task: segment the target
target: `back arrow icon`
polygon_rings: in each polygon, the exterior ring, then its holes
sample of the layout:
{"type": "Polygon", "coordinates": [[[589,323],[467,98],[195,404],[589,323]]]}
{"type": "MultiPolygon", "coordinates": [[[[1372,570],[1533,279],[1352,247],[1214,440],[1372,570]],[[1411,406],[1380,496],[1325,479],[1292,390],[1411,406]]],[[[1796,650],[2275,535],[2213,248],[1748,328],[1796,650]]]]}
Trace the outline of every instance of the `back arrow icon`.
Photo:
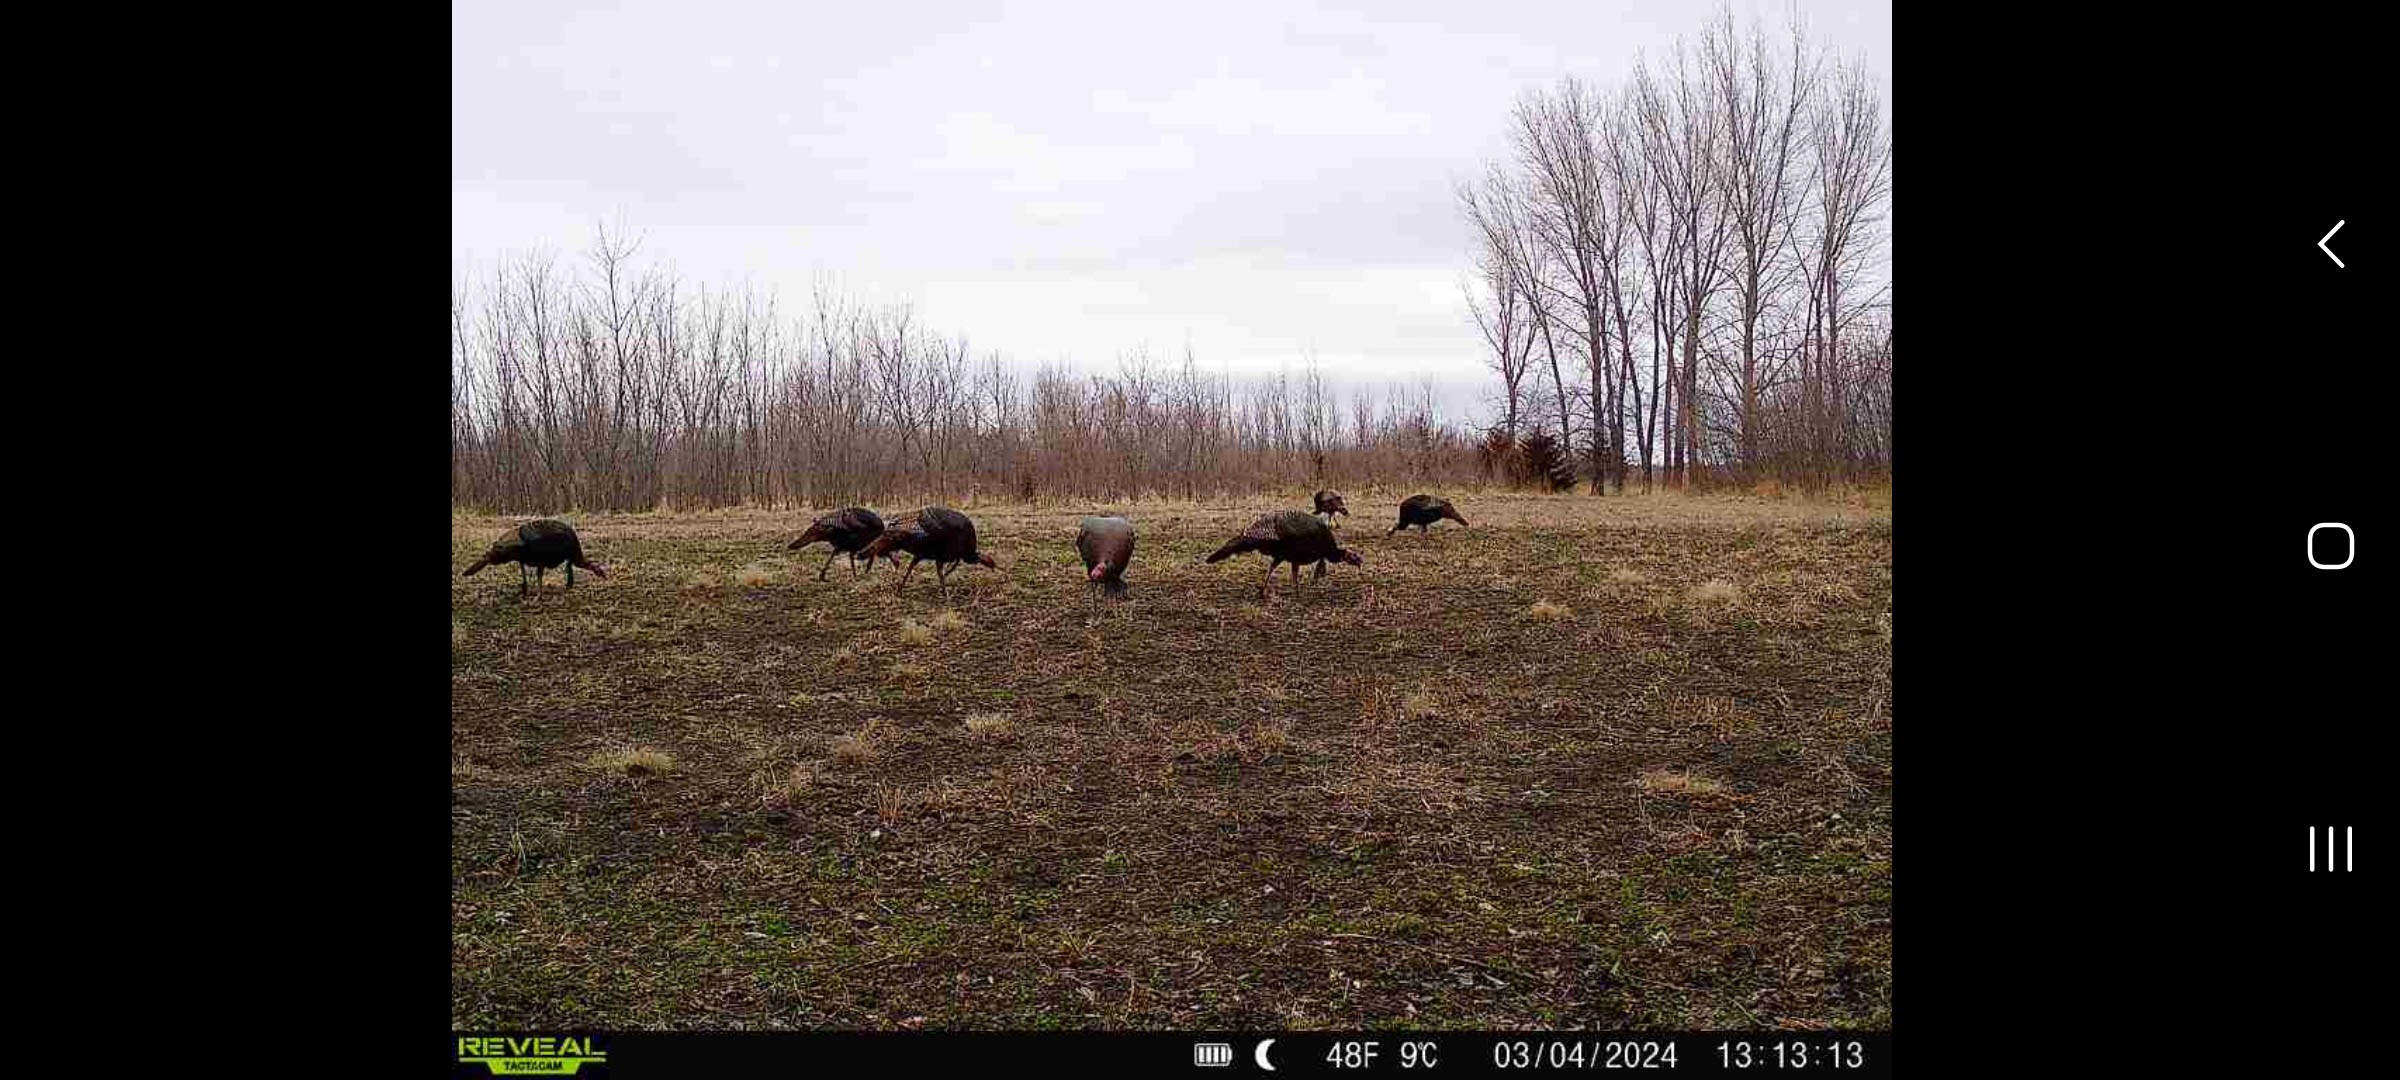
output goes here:
{"type": "Polygon", "coordinates": [[[2346,219],[2340,221],[2319,241],[2317,246],[2329,256],[2336,264],[2338,268],[2346,268],[2345,264],[2326,247],[2326,242],[2346,224],[2346,219]]]}

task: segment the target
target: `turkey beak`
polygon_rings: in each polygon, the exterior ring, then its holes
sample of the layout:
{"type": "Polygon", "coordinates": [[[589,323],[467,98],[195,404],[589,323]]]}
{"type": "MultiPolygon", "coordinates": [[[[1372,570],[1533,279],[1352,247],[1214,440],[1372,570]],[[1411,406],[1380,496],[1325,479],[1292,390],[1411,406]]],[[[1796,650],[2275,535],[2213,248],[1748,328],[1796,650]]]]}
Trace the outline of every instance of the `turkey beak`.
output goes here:
{"type": "Polygon", "coordinates": [[[1108,568],[1108,564],[1104,561],[1094,566],[1087,574],[1087,578],[1092,581],[1101,581],[1108,568]]]}
{"type": "Polygon", "coordinates": [[[602,567],[596,564],[586,567],[587,570],[598,578],[605,579],[609,576],[607,571],[602,567]]]}

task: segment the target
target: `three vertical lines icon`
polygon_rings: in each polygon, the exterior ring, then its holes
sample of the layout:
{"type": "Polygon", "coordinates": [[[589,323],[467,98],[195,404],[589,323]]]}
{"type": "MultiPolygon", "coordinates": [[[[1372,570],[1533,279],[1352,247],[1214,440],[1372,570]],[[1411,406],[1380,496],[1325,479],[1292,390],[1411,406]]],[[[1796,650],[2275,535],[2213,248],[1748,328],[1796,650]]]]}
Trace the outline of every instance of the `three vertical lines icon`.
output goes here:
{"type": "MultiPolygon", "coordinates": [[[[2328,826],[2325,830],[2323,872],[2334,872],[2337,868],[2342,872],[2352,872],[2352,828],[2346,827],[2340,829],[2338,859],[2336,830],[2328,826]]],[[[2309,827],[2309,840],[2310,844],[2309,867],[2310,872],[2319,872],[2318,857],[2317,827],[2309,827]]]]}

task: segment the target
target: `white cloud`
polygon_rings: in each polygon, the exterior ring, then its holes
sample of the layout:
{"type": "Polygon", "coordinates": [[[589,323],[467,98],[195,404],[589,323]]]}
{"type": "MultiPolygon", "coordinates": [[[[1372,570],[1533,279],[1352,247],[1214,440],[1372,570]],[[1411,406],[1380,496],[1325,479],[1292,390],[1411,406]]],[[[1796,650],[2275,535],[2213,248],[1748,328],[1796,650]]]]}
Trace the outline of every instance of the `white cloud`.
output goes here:
{"type": "Polygon", "coordinates": [[[1122,183],[1146,174],[1190,169],[1196,160],[1191,146],[1179,137],[1169,136],[1128,143],[1064,142],[1020,127],[988,112],[966,112],[947,115],[936,123],[934,134],[942,152],[915,162],[917,168],[928,171],[972,174],[999,190],[1015,193],[1049,194],[1079,185],[1122,183]]]}
{"type": "Polygon", "coordinates": [[[1417,138],[1432,135],[1434,125],[1429,115],[1397,107],[1386,80],[1351,70],[1333,75],[1304,71],[1278,83],[1251,76],[1215,73],[1155,97],[1145,98],[1114,89],[1099,91],[1092,100],[1095,110],[1106,115],[1136,118],[1154,125],[1191,129],[1224,136],[1417,138]]]}

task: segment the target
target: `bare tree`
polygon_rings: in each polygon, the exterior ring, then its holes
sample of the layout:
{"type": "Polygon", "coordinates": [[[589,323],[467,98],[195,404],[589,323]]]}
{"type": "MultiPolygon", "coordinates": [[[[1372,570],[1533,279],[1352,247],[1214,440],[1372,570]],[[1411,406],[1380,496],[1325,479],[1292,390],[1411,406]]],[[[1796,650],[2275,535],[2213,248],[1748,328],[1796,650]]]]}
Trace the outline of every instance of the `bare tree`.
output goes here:
{"type": "Polygon", "coordinates": [[[1537,334],[1526,298],[1534,291],[1527,280],[1518,205],[1505,176],[1496,170],[1486,179],[1483,192],[1461,187],[1458,197],[1471,222],[1477,226],[1482,245],[1478,255],[1478,280],[1466,289],[1468,308],[1490,351],[1486,362],[1502,380],[1503,411],[1499,428],[1512,443],[1518,435],[1526,379],[1537,334]],[[1485,291],[1479,299],[1474,287],[1478,285],[1485,291]]]}
{"type": "Polygon", "coordinates": [[[1635,106],[1652,175],[1661,185],[1670,222],[1677,236],[1670,272],[1677,278],[1682,360],[1677,376],[1678,434],[1682,441],[1675,458],[1683,471],[1679,482],[1688,485],[1697,451],[1699,370],[1702,325],[1709,303],[1725,279],[1722,259],[1728,232],[1724,215],[1718,212],[1721,122],[1708,89],[1691,70],[1681,49],[1673,55],[1664,83],[1645,64],[1637,66],[1634,84],[1635,106]]]}
{"type": "Polygon", "coordinates": [[[1575,351],[1584,359],[1591,421],[1588,444],[1594,494],[1603,491],[1609,472],[1605,446],[1610,436],[1609,414],[1615,393],[1607,343],[1611,268],[1607,264],[1609,220],[1595,137],[1600,111],[1598,97],[1570,77],[1553,92],[1534,91],[1519,102],[1512,137],[1529,182],[1532,231],[1566,283],[1561,298],[1581,330],[1575,351]]]}
{"type": "MultiPolygon", "coordinates": [[[[1814,250],[1810,262],[1816,346],[1808,380],[1809,410],[1817,437],[1812,448],[1820,467],[1835,476],[1847,475],[1846,423],[1838,411],[1845,400],[1840,359],[1841,337],[1847,315],[1844,290],[1849,274],[1873,245],[1872,225],[1889,189],[1891,144],[1881,122],[1880,103],[1868,75],[1854,66],[1843,66],[1813,103],[1810,116],[1816,156],[1814,179],[1818,218],[1814,250]]],[[[1821,484],[1828,476],[1821,470],[1815,479],[1821,484]]]]}
{"type": "Polygon", "coordinates": [[[1739,381],[1740,453],[1745,473],[1759,466],[1760,322],[1772,297],[1781,291],[1787,262],[1781,258],[1793,219],[1792,173],[1804,134],[1803,111],[1815,93],[1816,65],[1807,55],[1801,29],[1793,27],[1789,55],[1779,60],[1755,25],[1746,41],[1736,33],[1730,9],[1725,9],[1702,38],[1703,69],[1713,85],[1723,136],[1718,145],[1726,219],[1733,236],[1732,286],[1741,336],[1739,381]]]}
{"type": "Polygon", "coordinates": [[[588,255],[597,276],[587,287],[590,291],[583,309],[594,312],[606,339],[610,377],[603,382],[597,350],[586,350],[583,377],[585,396],[595,418],[606,420],[591,433],[598,444],[588,463],[611,487],[603,500],[612,505],[623,500],[626,493],[621,486],[627,478],[619,459],[626,448],[626,423],[638,410],[639,396],[645,388],[632,369],[639,358],[640,337],[636,317],[644,301],[643,291],[649,283],[632,281],[629,264],[639,248],[639,241],[610,236],[605,224],[597,228],[597,241],[588,255]],[[598,399],[604,391],[612,397],[604,410],[598,399]]]}
{"type": "Polygon", "coordinates": [[[1614,280],[1626,284],[1611,290],[1612,309],[1617,318],[1623,381],[1632,394],[1631,412],[1637,427],[1637,444],[1645,493],[1654,484],[1654,448],[1660,435],[1660,404],[1672,398],[1663,379],[1662,361],[1670,350],[1672,322],[1664,316],[1671,301],[1671,284],[1663,270],[1672,240],[1662,209],[1661,186],[1655,181],[1643,149],[1636,101],[1625,96],[1610,109],[1603,132],[1603,152],[1614,200],[1619,253],[1613,260],[1618,272],[1614,280]],[[1649,327],[1650,389],[1645,407],[1643,384],[1634,365],[1632,315],[1641,313],[1649,327]],[[1623,236],[1632,235],[1640,256],[1623,250],[1623,236]],[[1646,289],[1648,304],[1638,299],[1628,309],[1626,294],[1644,295],[1646,289]]]}
{"type": "Polygon", "coordinates": [[[474,389],[475,375],[465,329],[466,300],[463,287],[453,292],[451,381],[452,391],[450,415],[452,466],[451,480],[453,501],[457,502],[471,488],[473,461],[470,450],[477,440],[474,428],[476,412],[474,389]]]}
{"type": "Polygon", "coordinates": [[[1320,365],[1313,351],[1307,357],[1302,383],[1302,412],[1300,428],[1301,447],[1307,459],[1310,481],[1320,486],[1327,482],[1328,452],[1331,448],[1330,440],[1331,412],[1328,386],[1320,365]]]}

